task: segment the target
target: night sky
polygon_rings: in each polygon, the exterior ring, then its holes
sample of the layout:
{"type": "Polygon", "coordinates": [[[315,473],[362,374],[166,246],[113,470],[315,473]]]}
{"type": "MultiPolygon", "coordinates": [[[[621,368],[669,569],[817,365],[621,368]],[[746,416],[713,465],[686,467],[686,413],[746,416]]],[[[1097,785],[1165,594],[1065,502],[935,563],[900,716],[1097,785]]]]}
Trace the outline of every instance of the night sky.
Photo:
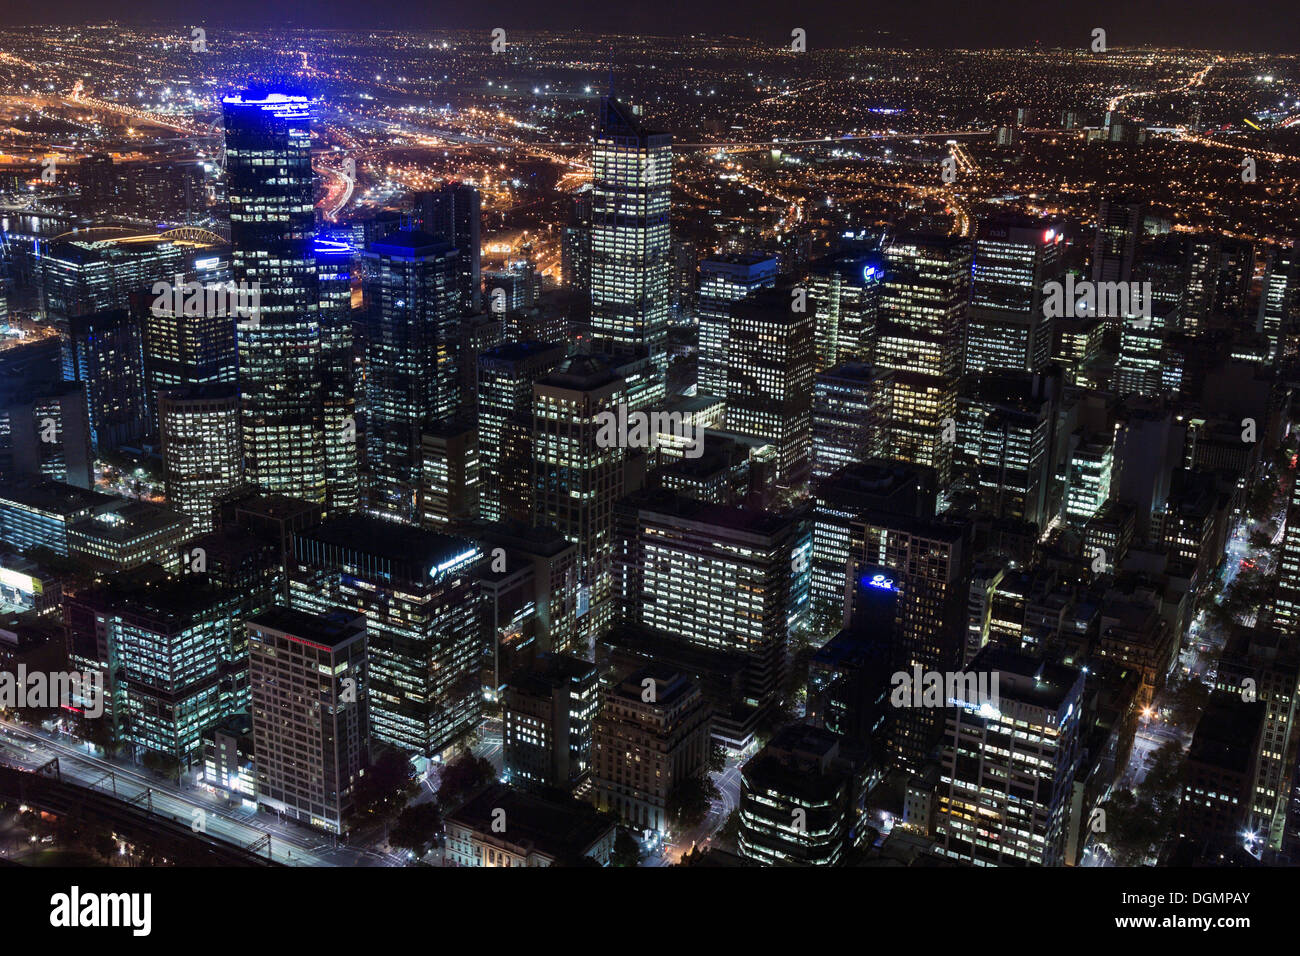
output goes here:
{"type": "Polygon", "coordinates": [[[1102,0],[1038,3],[1027,0],[910,0],[882,3],[871,0],[726,0],[453,0],[221,0],[8,0],[0,6],[0,24],[24,24],[101,22],[110,19],[188,23],[393,28],[504,28],[606,31],[634,34],[728,33],[787,43],[793,26],[806,28],[809,46],[872,42],[882,45],[952,47],[1087,46],[1094,26],[1106,28],[1110,47],[1155,44],[1260,52],[1300,53],[1300,5],[1294,0],[1102,0]]]}

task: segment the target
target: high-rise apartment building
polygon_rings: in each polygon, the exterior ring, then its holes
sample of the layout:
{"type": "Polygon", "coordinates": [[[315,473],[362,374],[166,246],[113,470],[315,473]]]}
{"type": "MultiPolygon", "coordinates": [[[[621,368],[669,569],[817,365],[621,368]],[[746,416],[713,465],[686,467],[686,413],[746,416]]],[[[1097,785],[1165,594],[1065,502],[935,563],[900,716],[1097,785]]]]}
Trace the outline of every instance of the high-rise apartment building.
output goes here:
{"type": "Polygon", "coordinates": [[[366,620],[342,609],[321,615],[275,606],[247,620],[252,722],[257,804],[296,821],[336,834],[345,832],[355,803],[356,789],[369,758],[366,620]]]}

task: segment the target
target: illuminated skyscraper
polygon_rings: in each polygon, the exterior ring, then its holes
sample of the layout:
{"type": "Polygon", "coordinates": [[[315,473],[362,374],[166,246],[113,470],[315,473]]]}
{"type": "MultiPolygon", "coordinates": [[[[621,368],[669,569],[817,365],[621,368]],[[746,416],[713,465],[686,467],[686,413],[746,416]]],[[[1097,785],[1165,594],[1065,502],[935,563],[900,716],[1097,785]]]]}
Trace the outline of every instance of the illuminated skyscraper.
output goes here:
{"type": "MultiPolygon", "coordinates": [[[[890,642],[890,665],[893,671],[912,674],[918,665],[922,672],[955,672],[961,664],[967,622],[966,617],[971,556],[971,527],[964,522],[942,518],[916,517],[872,511],[851,523],[850,560],[893,575],[881,578],[875,586],[897,589],[890,642]]],[[[942,732],[944,716],[942,707],[890,707],[884,733],[888,756],[892,764],[917,773],[942,732]]]]}
{"type": "Polygon", "coordinates": [[[744,298],[758,289],[775,283],[779,265],[775,257],[764,253],[746,253],[711,257],[702,261],[699,266],[698,317],[698,393],[722,397],[726,394],[727,367],[729,363],[728,348],[731,304],[744,298]]]}
{"type": "Polygon", "coordinates": [[[500,520],[509,517],[528,523],[532,515],[533,383],[551,371],[565,359],[564,345],[536,342],[520,342],[500,345],[483,352],[478,359],[478,413],[479,451],[483,479],[480,512],[486,520],[500,520]]]}
{"type": "Polygon", "coordinates": [[[591,332],[599,350],[620,353],[645,351],[657,369],[656,386],[643,393],[643,404],[652,405],[665,398],[670,297],[670,208],[672,173],[671,134],[648,131],[634,109],[607,96],[601,98],[600,116],[593,149],[592,237],[591,292],[592,299],[591,332]]]}
{"type": "Polygon", "coordinates": [[[970,243],[958,237],[907,233],[896,238],[886,250],[885,276],[877,335],[876,366],[894,371],[890,457],[935,467],[942,488],[951,482],[953,443],[949,426],[954,422],[968,304],[972,254],[970,243]]]}
{"type": "Polygon", "coordinates": [[[979,701],[949,708],[942,761],[944,783],[940,787],[935,830],[939,853],[978,866],[1015,865],[1064,866],[1076,775],[1080,764],[1084,677],[1082,671],[990,645],[980,652],[966,669],[991,688],[994,674],[997,678],[995,699],[979,701]]]}
{"type": "Polygon", "coordinates": [[[778,448],[777,482],[790,488],[808,479],[811,473],[812,422],[811,414],[814,372],[814,315],[802,290],[784,282],[733,304],[730,311],[726,400],[728,429],[770,441],[778,448]]]}
{"type": "Polygon", "coordinates": [[[965,356],[965,373],[981,373],[992,367],[1038,371],[1050,358],[1051,323],[1043,304],[1045,283],[1064,280],[1064,235],[1036,220],[1006,217],[983,223],[975,245],[971,291],[971,304],[965,356]]]}
{"type": "Polygon", "coordinates": [[[619,444],[604,448],[596,442],[600,425],[596,418],[606,411],[616,413],[619,404],[625,402],[625,382],[599,360],[581,355],[563,361],[553,372],[536,381],[533,387],[533,490],[534,523],[555,528],[579,547],[579,629],[586,635],[600,635],[612,619],[612,566],[614,503],[623,495],[627,449],[619,444]]]}
{"type": "Polygon", "coordinates": [[[236,316],[205,308],[192,310],[195,314],[187,314],[184,308],[178,311],[163,297],[133,296],[132,311],[144,331],[144,364],[147,392],[147,401],[151,430],[156,432],[158,421],[157,394],[164,389],[211,384],[237,384],[238,366],[236,339],[236,316]]]}
{"type": "Polygon", "coordinates": [[[822,480],[846,465],[884,456],[888,448],[889,416],[893,373],[876,369],[864,363],[846,363],[817,374],[814,387],[814,401],[812,413],[813,477],[822,480]]]}
{"type": "MultiPolygon", "coordinates": [[[[1144,206],[1139,202],[1123,198],[1103,197],[1100,204],[1094,240],[1092,263],[1092,278],[1094,282],[1129,282],[1132,278],[1138,240],[1142,230],[1144,206]]],[[[1121,316],[1104,316],[1107,331],[1117,331],[1123,321],[1121,316]]]]}
{"type": "Polygon", "coordinates": [[[1280,356],[1280,342],[1300,316],[1300,259],[1296,243],[1273,247],[1269,252],[1261,295],[1256,329],[1268,338],[1270,359],[1275,362],[1280,356]]]}
{"type": "Polygon", "coordinates": [[[458,338],[456,269],[456,250],[451,244],[421,232],[402,231],[374,242],[364,256],[369,262],[367,286],[367,460],[370,479],[370,509],[412,523],[418,523],[417,496],[420,481],[421,429],[425,424],[448,417],[455,409],[459,394],[455,363],[458,338]]]}
{"type": "Polygon", "coordinates": [[[224,97],[228,194],[231,220],[232,277],[236,285],[258,289],[259,305],[256,315],[239,317],[238,330],[243,439],[247,477],[257,487],[316,503],[326,500],[318,278],[313,246],[314,222],[310,103],[306,96],[251,92],[224,97]]]}
{"type": "Polygon", "coordinates": [[[144,378],[142,334],[140,327],[126,309],[114,309],[71,318],[68,322],[64,340],[63,364],[65,381],[84,382],[93,447],[100,454],[115,450],[124,445],[138,446],[146,432],[148,419],[144,378]]]}
{"type": "Polygon", "coordinates": [[[415,196],[415,212],[422,231],[452,244],[457,249],[456,284],[458,297],[457,310],[464,314],[471,314],[478,311],[481,304],[481,203],[479,190],[471,185],[458,182],[449,182],[434,190],[418,192],[415,196]]]}
{"type": "Polygon", "coordinates": [[[167,500],[171,506],[189,517],[195,533],[212,531],[216,501],[241,485],[243,470],[239,424],[239,398],[236,386],[217,384],[162,391],[158,394],[160,433],[167,500]]]}
{"type": "Polygon", "coordinates": [[[483,696],[479,672],[485,647],[485,625],[481,590],[475,573],[483,566],[484,552],[468,540],[357,514],[330,519],[319,526],[294,533],[291,575],[291,606],[322,615],[342,606],[365,616],[368,642],[371,735],[414,753],[429,757],[452,745],[480,720],[483,696]]]}
{"type": "Polygon", "coordinates": [[[359,448],[357,439],[354,355],[354,328],[352,314],[352,278],[355,268],[355,249],[344,239],[318,237],[314,242],[319,271],[322,389],[327,511],[332,514],[355,510],[359,500],[359,448]]]}
{"type": "Polygon", "coordinates": [[[821,371],[847,362],[869,362],[874,351],[881,281],[883,274],[878,258],[854,253],[845,253],[826,257],[812,264],[809,271],[809,293],[816,309],[817,370],[821,371]]]}
{"type": "Polygon", "coordinates": [[[319,615],[277,605],[247,620],[253,732],[258,803],[293,820],[334,833],[344,833],[355,802],[356,790],[369,760],[369,741],[366,622],[364,617],[340,609],[319,615]]]}
{"type": "Polygon", "coordinates": [[[744,508],[715,505],[657,490],[627,497],[616,507],[615,584],[620,620],[672,636],[700,649],[738,654],[745,663],[744,699],[748,706],[763,712],[777,703],[790,634],[807,624],[809,608],[811,526],[807,521],[744,508]]]}

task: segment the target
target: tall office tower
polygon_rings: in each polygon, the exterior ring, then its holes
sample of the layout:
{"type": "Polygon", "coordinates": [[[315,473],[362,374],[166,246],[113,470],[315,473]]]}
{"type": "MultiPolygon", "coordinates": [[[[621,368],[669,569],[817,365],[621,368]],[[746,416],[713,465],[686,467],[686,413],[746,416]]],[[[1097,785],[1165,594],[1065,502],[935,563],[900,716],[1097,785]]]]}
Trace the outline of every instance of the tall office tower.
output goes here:
{"type": "Polygon", "coordinates": [[[255,487],[313,502],[326,501],[318,277],[313,245],[314,217],[310,127],[313,114],[306,96],[252,92],[224,97],[228,194],[231,221],[232,277],[236,284],[259,292],[258,315],[240,318],[238,326],[239,369],[246,476],[255,487]]]}
{"type": "Polygon", "coordinates": [[[110,586],[107,590],[77,596],[83,612],[66,607],[67,620],[74,626],[74,641],[98,649],[86,651],[102,659],[107,666],[113,721],[119,736],[133,747],[169,755],[187,763],[201,758],[201,732],[247,703],[223,694],[223,680],[247,685],[247,659],[231,661],[230,649],[239,641],[238,594],[216,587],[201,576],[173,578],[139,589],[110,586]]]}
{"type": "Polygon", "coordinates": [[[171,282],[177,272],[190,277],[190,258],[176,242],[160,238],[156,241],[123,242],[82,240],[56,241],[32,264],[33,278],[39,285],[40,307],[45,317],[58,319],[127,307],[131,293],[150,288],[158,281],[171,282]]]}
{"type": "Polygon", "coordinates": [[[1064,281],[1065,238],[1059,231],[1027,217],[1002,217],[982,223],[975,245],[971,286],[971,301],[964,368],[965,373],[981,373],[990,368],[1007,368],[1038,371],[1050,360],[1051,322],[1044,307],[1045,283],[1064,281]]]}
{"type": "Polygon", "coordinates": [[[356,420],[356,371],[354,367],[354,326],[352,314],[352,282],[356,261],[355,249],[347,238],[318,237],[313,244],[318,265],[322,402],[324,453],[327,511],[331,514],[356,510],[360,496],[360,457],[356,420]]]}
{"type": "Polygon", "coordinates": [[[846,465],[884,456],[888,449],[888,434],[893,372],[878,370],[864,363],[846,363],[816,374],[812,418],[813,478],[823,480],[846,465]]]}
{"type": "Polygon", "coordinates": [[[200,533],[212,530],[217,503],[243,483],[243,458],[240,443],[238,387],[231,385],[197,385],[184,388],[163,390],[158,396],[161,449],[167,500],[171,506],[190,518],[193,532],[200,533]]]}
{"type": "Polygon", "coordinates": [[[805,521],[742,508],[715,505],[655,490],[628,497],[616,506],[615,584],[619,620],[666,634],[700,648],[737,654],[745,661],[745,701],[762,712],[771,708],[779,697],[790,633],[805,625],[809,607],[808,558],[811,529],[805,521]]]}
{"type": "Polygon", "coordinates": [[[868,752],[828,730],[804,724],[792,724],[780,729],[770,742],[741,768],[738,849],[740,856],[768,866],[836,866],[844,864],[850,852],[867,844],[871,831],[864,821],[868,774],[868,752]]]}
{"type": "Polygon", "coordinates": [[[1272,247],[1269,251],[1260,299],[1256,330],[1267,336],[1270,362],[1276,362],[1281,356],[1280,340],[1296,322],[1300,312],[1300,255],[1297,250],[1297,244],[1293,242],[1289,245],[1272,247]]]}
{"type": "Polygon", "coordinates": [[[1257,765],[1248,830],[1256,832],[1261,840],[1276,848],[1281,848],[1284,836],[1290,777],[1286,754],[1295,720],[1298,701],[1294,692],[1300,681],[1300,661],[1290,637],[1259,630],[1234,627],[1229,635],[1218,664],[1214,688],[1219,693],[1241,695],[1243,688],[1254,687],[1258,699],[1266,705],[1265,722],[1260,748],[1256,756],[1257,765]]]}
{"type": "Polygon", "coordinates": [[[848,252],[825,257],[810,265],[808,283],[809,295],[816,309],[816,369],[820,371],[848,362],[871,362],[874,351],[882,274],[879,256],[848,252]]]}
{"type": "Polygon", "coordinates": [[[1053,369],[1038,373],[1001,369],[965,378],[959,397],[957,456],[978,487],[980,510],[999,518],[1035,523],[1044,528],[1047,522],[1047,498],[1051,477],[1056,424],[1061,392],[1060,375],[1053,369]]]}
{"type": "MultiPolygon", "coordinates": [[[[971,559],[971,526],[962,521],[871,512],[851,523],[850,559],[894,575],[883,579],[881,587],[897,590],[893,622],[883,622],[891,628],[891,670],[911,674],[918,665],[923,673],[957,671],[961,662],[967,622],[966,615],[971,559]]],[[[884,732],[888,758],[893,765],[917,773],[943,731],[943,709],[934,707],[891,707],[884,732]]]]}
{"type": "Polygon", "coordinates": [[[653,664],[636,671],[604,692],[593,735],[592,800],[598,809],[612,813],[635,828],[669,832],[668,798],[681,783],[705,774],[710,752],[710,708],[697,684],[671,667],[653,664]]]}
{"type": "Polygon", "coordinates": [[[0,482],[42,476],[84,489],[92,489],[94,480],[94,457],[92,451],[85,384],[48,380],[40,381],[0,378],[0,482]]]}
{"type": "Polygon", "coordinates": [[[569,655],[542,653],[516,670],[508,679],[502,709],[504,772],[510,783],[515,787],[560,789],[571,793],[586,778],[591,764],[593,728],[599,705],[599,681],[597,665],[569,655]]]}
{"type": "Polygon", "coordinates": [[[848,466],[815,486],[813,546],[811,568],[812,615],[814,626],[822,633],[833,633],[843,625],[846,608],[846,585],[849,568],[853,521],[868,511],[930,519],[935,515],[937,492],[936,476],[931,468],[877,459],[848,466]]]}
{"type": "Polygon", "coordinates": [[[671,273],[671,311],[673,325],[690,325],[695,313],[699,273],[699,257],[696,242],[675,238],[671,243],[672,268],[671,273]]]}
{"type": "Polygon", "coordinates": [[[178,310],[164,298],[138,295],[131,298],[131,309],[136,321],[143,330],[143,357],[150,432],[156,434],[158,422],[157,395],[162,390],[196,385],[238,384],[238,363],[236,339],[236,315],[219,313],[225,310],[207,308],[178,310]]]}
{"type": "Polygon", "coordinates": [[[370,690],[370,727],[372,736],[419,755],[431,758],[473,729],[481,714],[483,697],[479,670],[485,648],[481,587],[476,576],[483,564],[483,552],[470,541],[355,513],[331,519],[315,527],[294,532],[290,574],[291,606],[322,615],[342,606],[365,616],[368,635],[368,675],[370,690]]]}
{"type": "Polygon", "coordinates": [[[667,352],[670,300],[670,209],[672,174],[671,135],[646,130],[635,110],[609,96],[603,96],[593,150],[591,332],[597,348],[604,352],[646,354],[654,365],[654,386],[646,391],[640,407],[661,402],[666,394],[667,352]]]}
{"type": "Polygon", "coordinates": [[[146,435],[147,417],[141,329],[125,308],[69,318],[63,345],[63,373],[66,381],[84,382],[92,443],[98,455],[113,451],[124,445],[138,445],[146,435]]]}
{"type": "Polygon", "coordinates": [[[425,426],[421,439],[421,476],[419,496],[419,524],[424,527],[443,529],[459,526],[478,518],[481,475],[477,428],[470,423],[453,419],[445,419],[425,426]]]}
{"type": "Polygon", "coordinates": [[[898,235],[886,249],[884,286],[881,295],[875,365],[894,372],[890,457],[935,467],[941,486],[946,488],[952,479],[953,442],[945,440],[945,425],[954,420],[968,305],[972,254],[970,243],[957,237],[922,234],[898,235]]]}
{"type": "Polygon", "coordinates": [[[565,360],[553,371],[533,384],[533,507],[535,524],[553,527],[579,547],[578,615],[580,632],[589,637],[599,636],[612,621],[612,560],[614,525],[614,503],[623,495],[627,449],[620,445],[604,448],[596,441],[600,426],[596,418],[606,411],[617,415],[619,406],[625,403],[625,382],[598,359],[580,355],[565,360]]]}
{"type": "Polygon", "coordinates": [[[698,330],[698,393],[725,397],[729,351],[730,306],[761,288],[774,285],[779,267],[775,256],[763,253],[745,253],[709,257],[699,264],[699,288],[697,300],[698,330]]]}
{"type": "Polygon", "coordinates": [[[562,282],[573,298],[572,322],[583,327],[590,321],[592,262],[592,203],[591,188],[588,184],[573,195],[568,224],[563,229],[561,240],[561,270],[562,282]]]}
{"type": "Polygon", "coordinates": [[[493,571],[489,593],[498,639],[507,627],[523,641],[536,641],[536,648],[557,653],[571,653],[578,649],[577,616],[578,548],[555,529],[510,522],[479,523],[474,530],[474,537],[488,553],[505,549],[506,569],[498,578],[493,571]]]}
{"type": "Polygon", "coordinates": [[[1215,310],[1222,267],[1223,241],[1221,236],[1211,233],[1202,233],[1185,236],[1185,292],[1181,310],[1181,328],[1194,335],[1203,332],[1209,319],[1215,310]]]}
{"type": "Polygon", "coordinates": [[[474,314],[481,308],[481,202],[479,190],[475,186],[458,182],[447,182],[437,189],[417,192],[414,197],[415,215],[422,231],[452,244],[456,250],[456,288],[458,292],[457,311],[461,314],[474,314]]]}
{"type": "Polygon", "coordinates": [[[341,609],[321,615],[275,606],[247,620],[247,626],[257,803],[261,806],[304,824],[338,834],[348,830],[348,819],[355,806],[356,788],[369,761],[369,742],[366,618],[341,609]]]}
{"type": "Polygon", "coordinates": [[[1225,855],[1240,852],[1244,844],[1253,846],[1265,836],[1251,829],[1254,786],[1263,736],[1267,723],[1265,702],[1258,700],[1247,700],[1238,686],[1231,692],[1212,695],[1206,704],[1186,756],[1185,782],[1178,810],[1177,833],[1194,859],[1222,865],[1225,855]]]}
{"type": "MultiPolygon", "coordinates": [[[[1143,226],[1143,206],[1140,202],[1123,197],[1102,197],[1100,204],[1094,239],[1092,261],[1092,281],[1097,282],[1131,282],[1138,240],[1143,226]]],[[[1117,330],[1123,320],[1121,316],[1106,316],[1104,321],[1109,331],[1117,330]]]]}
{"type": "Polygon", "coordinates": [[[944,784],[940,784],[936,824],[937,849],[944,855],[977,866],[1019,865],[1064,866],[1076,775],[1080,767],[1084,672],[990,645],[980,652],[968,667],[967,675],[987,676],[988,687],[997,676],[996,691],[989,700],[967,700],[964,706],[949,707],[942,764],[944,784]]]}
{"type": "Polygon", "coordinates": [[[532,260],[522,259],[509,262],[504,269],[483,272],[482,277],[489,311],[505,324],[509,324],[507,317],[510,313],[535,307],[540,291],[541,280],[532,260]]]}
{"type": "Polygon", "coordinates": [[[815,369],[814,314],[798,293],[804,291],[784,282],[732,304],[730,311],[726,397],[727,429],[773,442],[777,450],[777,483],[794,488],[811,475],[811,408],[815,369]]]}
{"type": "Polygon", "coordinates": [[[1107,442],[1103,436],[1081,436],[1070,452],[1067,473],[1065,510],[1067,517],[1082,524],[1097,515],[1112,498],[1113,443],[1107,442]]]}
{"type": "Polygon", "coordinates": [[[1248,298],[1255,267],[1255,248],[1251,240],[1221,237],[1220,270],[1213,308],[1215,313],[1225,313],[1239,318],[1243,312],[1248,298]]]}
{"type": "Polygon", "coordinates": [[[421,232],[399,231],[371,244],[365,255],[368,264],[367,293],[367,464],[370,481],[370,510],[411,523],[417,522],[421,429],[425,424],[452,415],[459,397],[455,351],[458,339],[457,290],[456,283],[457,251],[451,244],[421,232]]]}
{"type": "Polygon", "coordinates": [[[1293,635],[1300,631],[1300,486],[1298,481],[1293,487],[1288,510],[1279,564],[1279,573],[1271,623],[1273,629],[1284,635],[1293,635]]]}
{"type": "Polygon", "coordinates": [[[565,345],[539,342],[506,343],[484,351],[478,358],[478,432],[482,482],[480,513],[487,520],[500,520],[509,517],[528,523],[532,515],[532,481],[533,383],[556,368],[566,357],[565,345]]]}

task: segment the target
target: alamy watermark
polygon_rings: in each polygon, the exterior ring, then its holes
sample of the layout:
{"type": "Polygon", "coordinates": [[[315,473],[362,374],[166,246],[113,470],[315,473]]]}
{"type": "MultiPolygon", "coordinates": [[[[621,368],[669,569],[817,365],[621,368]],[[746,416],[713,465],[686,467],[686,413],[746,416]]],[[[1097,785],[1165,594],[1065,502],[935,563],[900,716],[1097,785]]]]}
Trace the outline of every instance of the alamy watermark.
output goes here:
{"type": "Polygon", "coordinates": [[[984,672],[950,672],[926,671],[917,663],[911,673],[900,671],[891,676],[890,704],[897,708],[911,707],[920,708],[959,706],[984,713],[997,712],[999,708],[999,675],[998,671],[984,672]]]}
{"type": "Polygon", "coordinates": [[[260,283],[214,283],[187,282],[180,274],[174,276],[174,281],[161,280],[153,284],[151,291],[155,297],[151,308],[155,315],[169,314],[180,316],[231,316],[248,319],[256,326],[260,316],[260,283]]]}
{"type": "Polygon", "coordinates": [[[1149,327],[1151,319],[1152,290],[1150,281],[1138,282],[1075,281],[1073,274],[1067,274],[1065,282],[1051,281],[1044,284],[1044,313],[1047,318],[1124,317],[1134,318],[1134,326],[1141,328],[1149,327]]]}
{"type": "Polygon", "coordinates": [[[49,709],[62,708],[78,710],[86,717],[97,718],[103,715],[105,698],[103,673],[96,671],[79,672],[75,671],[29,671],[25,664],[19,663],[14,671],[0,671],[0,709],[24,709],[28,708],[49,709]]]}
{"type": "Polygon", "coordinates": [[[602,448],[637,448],[650,450],[665,444],[681,448],[683,457],[693,459],[703,455],[703,426],[689,422],[684,414],[679,412],[661,412],[629,411],[626,404],[620,403],[615,410],[606,410],[594,416],[598,426],[595,443],[602,448]]]}

